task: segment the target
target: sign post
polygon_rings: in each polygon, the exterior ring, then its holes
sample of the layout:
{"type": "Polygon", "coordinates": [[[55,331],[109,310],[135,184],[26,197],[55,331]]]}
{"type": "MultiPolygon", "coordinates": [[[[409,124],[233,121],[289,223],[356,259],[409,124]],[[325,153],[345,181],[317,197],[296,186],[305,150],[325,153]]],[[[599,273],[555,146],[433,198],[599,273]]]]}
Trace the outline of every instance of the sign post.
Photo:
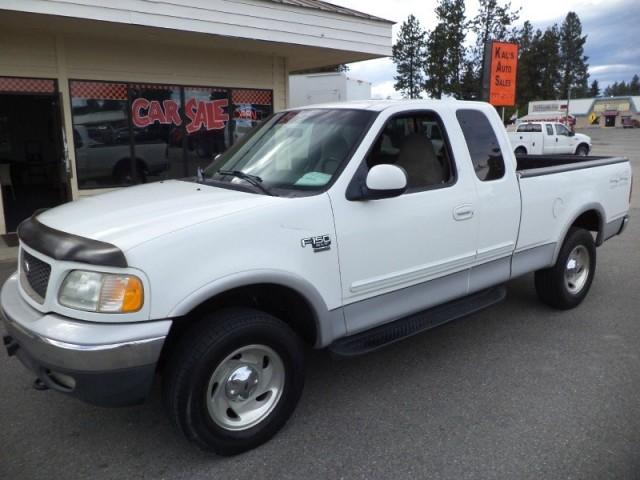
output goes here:
{"type": "Polygon", "coordinates": [[[488,41],[485,48],[483,67],[483,98],[496,107],[515,106],[516,102],[516,86],[518,55],[518,45],[513,43],[494,41],[488,41]]]}

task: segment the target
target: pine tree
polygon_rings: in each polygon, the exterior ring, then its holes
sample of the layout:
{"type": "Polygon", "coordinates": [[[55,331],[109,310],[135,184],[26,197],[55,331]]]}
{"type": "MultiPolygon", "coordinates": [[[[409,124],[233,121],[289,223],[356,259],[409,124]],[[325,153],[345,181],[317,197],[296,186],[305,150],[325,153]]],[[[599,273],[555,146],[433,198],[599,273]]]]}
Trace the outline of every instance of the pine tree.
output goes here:
{"type": "Polygon", "coordinates": [[[462,95],[461,87],[463,72],[465,64],[465,49],[464,45],[466,34],[465,5],[464,0],[440,0],[435,10],[439,22],[432,33],[428,35],[427,46],[427,55],[425,69],[426,78],[425,89],[433,96],[439,98],[443,93],[453,95],[459,99],[462,95]]]}
{"type": "Polygon", "coordinates": [[[426,40],[425,42],[426,33],[415,16],[411,14],[401,26],[397,40],[392,49],[392,59],[396,66],[397,73],[394,77],[395,83],[394,88],[402,93],[405,97],[414,98],[420,98],[420,94],[423,88],[424,80],[423,72],[426,54],[426,40]]]}
{"type": "Polygon", "coordinates": [[[512,25],[519,19],[520,9],[513,11],[509,0],[504,5],[500,5],[497,0],[479,0],[479,11],[475,18],[470,21],[469,26],[470,30],[476,34],[476,43],[472,52],[472,58],[476,80],[476,94],[478,98],[481,96],[481,73],[484,56],[484,50],[486,42],[490,40],[505,41],[512,40],[518,37],[517,31],[512,25]]]}
{"type": "Polygon", "coordinates": [[[536,61],[541,80],[539,85],[540,89],[538,95],[540,99],[554,99],[562,96],[562,91],[557,88],[561,83],[561,77],[560,68],[561,64],[559,47],[560,35],[559,28],[555,24],[548,28],[541,37],[537,46],[537,54],[536,61]]]}
{"type": "Polygon", "coordinates": [[[632,79],[629,85],[629,94],[632,95],[640,95],[640,78],[638,74],[635,74],[632,78],[632,79]]]}
{"type": "Polygon", "coordinates": [[[537,67],[533,62],[534,55],[532,49],[535,34],[532,26],[529,21],[525,21],[522,28],[518,39],[519,49],[519,54],[516,87],[516,98],[519,109],[524,111],[530,101],[536,98],[536,78],[538,74],[537,67]]]}
{"type": "Polygon", "coordinates": [[[590,86],[589,95],[591,97],[596,97],[600,96],[600,89],[598,81],[594,79],[590,86]]]}
{"type": "Polygon", "coordinates": [[[582,28],[580,20],[578,16],[575,12],[569,12],[565,18],[560,30],[561,79],[560,88],[561,96],[566,96],[570,89],[572,98],[578,98],[586,96],[588,91],[588,57],[584,55],[584,46],[587,36],[582,36],[582,28]]]}
{"type": "Polygon", "coordinates": [[[446,91],[449,78],[449,71],[444,60],[448,52],[447,48],[446,31],[443,24],[439,24],[435,28],[429,35],[427,40],[426,47],[427,52],[425,66],[425,72],[427,76],[424,87],[431,97],[440,99],[446,91]]]}

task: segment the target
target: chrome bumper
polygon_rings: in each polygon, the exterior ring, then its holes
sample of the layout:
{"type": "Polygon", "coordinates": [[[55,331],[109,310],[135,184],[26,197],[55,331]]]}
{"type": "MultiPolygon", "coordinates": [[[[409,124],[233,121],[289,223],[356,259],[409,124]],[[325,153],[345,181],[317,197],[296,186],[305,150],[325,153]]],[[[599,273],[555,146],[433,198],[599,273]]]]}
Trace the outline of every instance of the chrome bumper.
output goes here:
{"type": "Polygon", "coordinates": [[[43,314],[26,303],[19,294],[17,277],[14,273],[5,283],[0,294],[0,304],[7,335],[4,340],[8,355],[15,355],[50,388],[77,396],[91,403],[103,405],[126,405],[144,400],[153,379],[156,364],[172,322],[168,320],[123,324],[113,323],[107,324],[78,321],[55,314],[43,314]]]}

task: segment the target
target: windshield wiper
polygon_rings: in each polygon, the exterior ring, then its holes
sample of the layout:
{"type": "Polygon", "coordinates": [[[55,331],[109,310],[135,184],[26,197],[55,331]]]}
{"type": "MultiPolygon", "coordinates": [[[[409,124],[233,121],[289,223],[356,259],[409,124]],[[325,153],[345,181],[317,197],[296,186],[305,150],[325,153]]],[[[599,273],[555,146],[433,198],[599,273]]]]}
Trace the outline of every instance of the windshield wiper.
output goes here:
{"type": "Polygon", "coordinates": [[[237,177],[242,179],[246,181],[259,189],[264,193],[271,196],[276,196],[271,192],[262,184],[263,180],[259,176],[248,174],[238,170],[218,170],[217,174],[223,175],[227,175],[237,177]]]}

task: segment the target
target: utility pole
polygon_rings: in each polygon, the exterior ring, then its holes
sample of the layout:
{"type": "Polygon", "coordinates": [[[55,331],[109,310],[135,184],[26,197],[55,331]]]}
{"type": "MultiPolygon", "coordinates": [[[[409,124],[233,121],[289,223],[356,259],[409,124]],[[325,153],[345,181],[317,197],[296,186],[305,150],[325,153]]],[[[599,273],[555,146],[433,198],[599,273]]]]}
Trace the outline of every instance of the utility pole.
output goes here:
{"type": "Polygon", "coordinates": [[[571,92],[571,85],[568,86],[567,99],[566,110],[565,123],[568,129],[569,127],[569,108],[571,92]]]}

